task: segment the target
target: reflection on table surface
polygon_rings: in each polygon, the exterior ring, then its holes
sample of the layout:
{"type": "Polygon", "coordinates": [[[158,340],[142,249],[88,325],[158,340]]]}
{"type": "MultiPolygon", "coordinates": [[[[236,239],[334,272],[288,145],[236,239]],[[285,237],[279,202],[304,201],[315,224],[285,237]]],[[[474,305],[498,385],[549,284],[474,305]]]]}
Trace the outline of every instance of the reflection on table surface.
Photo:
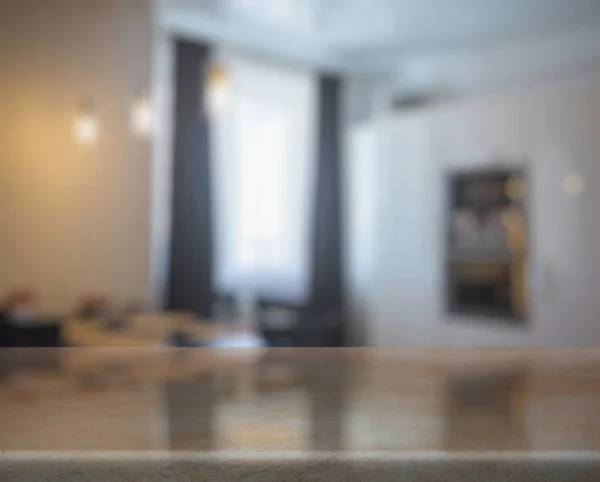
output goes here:
{"type": "Polygon", "coordinates": [[[0,448],[5,451],[141,450],[204,451],[379,451],[600,451],[600,349],[397,349],[81,349],[65,349],[10,349],[0,352],[0,448]]]}

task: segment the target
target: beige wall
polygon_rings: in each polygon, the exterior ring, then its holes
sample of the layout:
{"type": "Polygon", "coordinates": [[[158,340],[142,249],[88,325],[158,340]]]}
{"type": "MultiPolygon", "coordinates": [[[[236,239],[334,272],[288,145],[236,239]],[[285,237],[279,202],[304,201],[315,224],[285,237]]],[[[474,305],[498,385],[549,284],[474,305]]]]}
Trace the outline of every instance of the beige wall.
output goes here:
{"type": "Polygon", "coordinates": [[[382,155],[374,155],[373,164],[378,174],[379,195],[375,226],[377,233],[374,295],[368,336],[371,344],[382,345],[596,345],[600,343],[600,225],[597,221],[600,196],[600,78],[596,78],[465,101],[409,115],[382,118],[374,122],[382,155]],[[498,161],[526,165],[530,175],[530,271],[531,319],[527,327],[488,323],[483,320],[449,319],[443,308],[443,232],[445,208],[442,196],[446,172],[456,167],[489,165],[498,161]],[[563,177],[570,172],[580,173],[587,181],[587,188],[581,197],[567,197],[562,190],[563,177]]]}
{"type": "Polygon", "coordinates": [[[146,300],[150,298],[149,261],[149,202],[150,148],[148,142],[134,137],[129,126],[129,109],[138,91],[149,87],[152,40],[150,2],[126,0],[1,0],[0,10],[0,295],[12,288],[27,284],[40,290],[44,310],[61,310],[71,307],[76,297],[89,290],[100,290],[121,298],[137,297],[146,300]],[[73,140],[72,125],[79,103],[86,98],[94,102],[103,123],[102,137],[94,150],[83,149],[73,140]]]}

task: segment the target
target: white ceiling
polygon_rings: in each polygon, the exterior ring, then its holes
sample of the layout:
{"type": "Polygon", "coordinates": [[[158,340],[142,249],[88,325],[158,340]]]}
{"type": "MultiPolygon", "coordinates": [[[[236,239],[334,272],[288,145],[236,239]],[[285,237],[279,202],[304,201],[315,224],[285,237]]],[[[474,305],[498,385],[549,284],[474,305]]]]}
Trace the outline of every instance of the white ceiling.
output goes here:
{"type": "Polygon", "coordinates": [[[434,84],[446,79],[466,83],[501,75],[508,76],[530,75],[537,69],[555,72],[563,66],[573,69],[579,65],[600,64],[600,0],[227,0],[159,0],[161,6],[159,17],[164,26],[193,35],[211,38],[223,44],[348,72],[396,75],[400,82],[434,84]]]}
{"type": "Polygon", "coordinates": [[[326,28],[336,33],[334,40],[341,47],[349,47],[357,49],[384,49],[397,48],[407,51],[419,52],[423,50],[449,48],[468,45],[475,43],[504,41],[560,29],[567,29],[600,20],[600,2],[596,0],[383,0],[351,0],[332,2],[321,0],[320,4],[327,12],[326,28]]]}

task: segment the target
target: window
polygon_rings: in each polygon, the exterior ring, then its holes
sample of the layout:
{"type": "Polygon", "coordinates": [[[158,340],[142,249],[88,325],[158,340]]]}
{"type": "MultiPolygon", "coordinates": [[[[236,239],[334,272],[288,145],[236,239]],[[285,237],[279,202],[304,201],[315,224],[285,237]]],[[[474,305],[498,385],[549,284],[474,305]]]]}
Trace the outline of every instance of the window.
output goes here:
{"type": "Polygon", "coordinates": [[[236,173],[235,224],[236,262],[244,269],[287,269],[294,263],[293,254],[289,248],[291,231],[286,227],[286,211],[290,210],[290,197],[286,192],[290,187],[290,170],[286,168],[286,153],[290,145],[290,120],[285,109],[267,105],[262,105],[251,98],[240,99],[235,129],[237,168],[236,173]]]}
{"type": "Polygon", "coordinates": [[[217,256],[216,285],[218,289],[253,295],[264,295],[293,300],[302,300],[307,293],[310,270],[309,250],[315,151],[314,141],[315,85],[310,73],[276,68],[270,65],[236,58],[229,61],[230,85],[230,102],[226,113],[217,123],[216,183],[216,208],[217,256]]]}

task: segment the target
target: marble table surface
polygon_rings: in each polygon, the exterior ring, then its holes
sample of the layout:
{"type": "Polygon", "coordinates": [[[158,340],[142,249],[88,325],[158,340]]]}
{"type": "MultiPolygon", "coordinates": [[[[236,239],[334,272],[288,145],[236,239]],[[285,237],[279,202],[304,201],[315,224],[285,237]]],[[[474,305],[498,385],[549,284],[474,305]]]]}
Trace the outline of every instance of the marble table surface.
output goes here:
{"type": "Polygon", "coordinates": [[[320,349],[271,349],[65,348],[61,349],[5,349],[0,352],[0,480],[288,480],[600,480],[600,349],[380,349],[370,348],[320,349]]]}

